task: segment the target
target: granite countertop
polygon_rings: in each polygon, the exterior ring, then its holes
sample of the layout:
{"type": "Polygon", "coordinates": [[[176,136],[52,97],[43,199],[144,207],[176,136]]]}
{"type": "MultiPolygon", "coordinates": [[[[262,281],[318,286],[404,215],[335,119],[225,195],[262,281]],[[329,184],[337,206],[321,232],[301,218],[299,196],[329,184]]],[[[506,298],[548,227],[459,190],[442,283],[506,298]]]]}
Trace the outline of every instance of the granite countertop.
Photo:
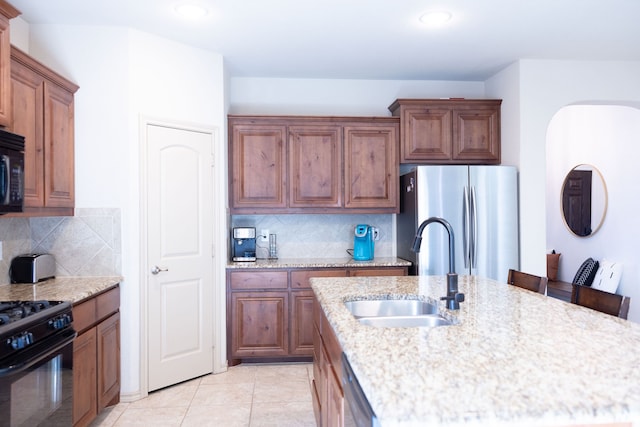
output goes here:
{"type": "Polygon", "coordinates": [[[79,302],[94,295],[102,292],[116,285],[122,281],[122,277],[116,276],[106,276],[104,277],[59,277],[39,282],[35,284],[10,284],[0,285],[0,301],[31,300],[68,301],[74,303],[79,302]]]}
{"type": "Polygon", "coordinates": [[[260,259],[254,262],[236,262],[230,261],[226,264],[228,269],[267,268],[342,268],[367,267],[407,267],[411,266],[411,262],[400,258],[392,257],[376,257],[370,261],[356,261],[349,257],[342,258],[287,258],[271,260],[264,259],[260,259]]]}
{"type": "Polygon", "coordinates": [[[640,325],[553,298],[494,281],[473,276],[459,276],[459,288],[466,295],[459,311],[447,311],[443,301],[438,302],[441,313],[456,323],[450,326],[411,328],[380,328],[361,325],[342,304],[347,300],[413,295],[435,300],[446,294],[446,278],[442,276],[409,277],[311,278],[311,285],[368,399],[382,426],[560,426],[601,422],[640,421],[640,325]]]}

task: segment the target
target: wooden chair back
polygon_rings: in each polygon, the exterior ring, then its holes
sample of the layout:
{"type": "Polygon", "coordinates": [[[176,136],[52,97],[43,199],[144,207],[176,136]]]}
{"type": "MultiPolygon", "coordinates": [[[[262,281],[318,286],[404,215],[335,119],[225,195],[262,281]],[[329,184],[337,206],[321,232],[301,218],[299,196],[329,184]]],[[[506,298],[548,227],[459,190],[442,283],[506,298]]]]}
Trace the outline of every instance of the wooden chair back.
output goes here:
{"type": "Polygon", "coordinates": [[[575,304],[590,308],[610,315],[616,316],[623,319],[627,319],[630,302],[630,298],[625,296],[605,292],[591,287],[573,284],[572,289],[571,302],[575,304]]]}
{"type": "Polygon", "coordinates": [[[508,273],[508,278],[507,280],[508,284],[516,286],[525,289],[543,294],[545,294],[547,286],[548,281],[548,277],[543,277],[537,276],[527,273],[522,272],[517,270],[510,269],[508,273]]]}

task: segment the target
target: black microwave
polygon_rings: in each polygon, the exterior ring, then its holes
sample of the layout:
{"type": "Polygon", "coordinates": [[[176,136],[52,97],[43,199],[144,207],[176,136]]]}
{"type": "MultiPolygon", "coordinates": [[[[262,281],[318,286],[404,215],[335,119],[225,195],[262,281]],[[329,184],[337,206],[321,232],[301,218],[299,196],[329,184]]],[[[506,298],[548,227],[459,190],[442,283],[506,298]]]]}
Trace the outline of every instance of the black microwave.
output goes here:
{"type": "Polygon", "coordinates": [[[24,137],[4,130],[0,129],[0,214],[23,211],[24,191],[24,137]]]}

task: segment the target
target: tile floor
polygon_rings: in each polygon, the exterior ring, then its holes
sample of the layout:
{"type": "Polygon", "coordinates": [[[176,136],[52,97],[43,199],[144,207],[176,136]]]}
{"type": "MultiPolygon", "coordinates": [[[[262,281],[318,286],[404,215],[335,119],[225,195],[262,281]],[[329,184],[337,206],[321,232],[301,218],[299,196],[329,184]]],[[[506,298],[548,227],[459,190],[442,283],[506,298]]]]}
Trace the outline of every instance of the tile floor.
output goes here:
{"type": "Polygon", "coordinates": [[[276,427],[315,427],[311,395],[310,383],[312,375],[312,363],[300,363],[298,364],[242,364],[231,368],[225,373],[209,375],[151,393],[147,398],[129,403],[121,403],[105,410],[90,426],[93,427],[150,426],[185,427],[189,426],[204,427],[208,426],[225,427],[276,427]]]}

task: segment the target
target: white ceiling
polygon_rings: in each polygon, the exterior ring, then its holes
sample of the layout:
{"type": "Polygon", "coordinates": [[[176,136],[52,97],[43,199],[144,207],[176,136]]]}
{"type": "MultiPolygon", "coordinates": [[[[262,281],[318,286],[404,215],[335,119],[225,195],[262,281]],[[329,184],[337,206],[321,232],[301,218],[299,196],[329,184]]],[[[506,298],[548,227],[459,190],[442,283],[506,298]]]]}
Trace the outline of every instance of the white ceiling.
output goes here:
{"type": "Polygon", "coordinates": [[[181,0],[8,0],[22,12],[22,18],[32,24],[66,24],[126,26],[222,54],[231,76],[305,78],[468,80],[481,81],[518,59],[640,60],[640,0],[280,0],[193,0],[209,8],[209,16],[199,21],[179,20],[172,11],[181,0]],[[421,14],[431,9],[448,9],[454,16],[447,28],[426,29],[417,21],[421,14]]]}

